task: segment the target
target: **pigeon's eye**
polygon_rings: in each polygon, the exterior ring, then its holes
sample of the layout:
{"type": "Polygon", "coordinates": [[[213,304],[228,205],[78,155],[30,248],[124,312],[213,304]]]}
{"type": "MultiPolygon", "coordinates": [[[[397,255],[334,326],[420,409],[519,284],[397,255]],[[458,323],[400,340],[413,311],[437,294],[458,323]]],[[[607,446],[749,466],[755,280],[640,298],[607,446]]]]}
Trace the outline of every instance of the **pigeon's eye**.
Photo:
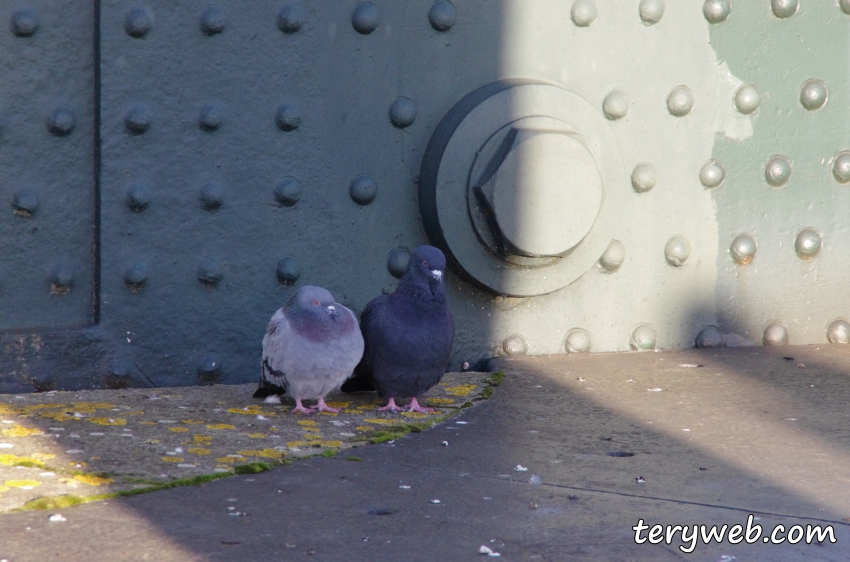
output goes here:
{"type": "Polygon", "coordinates": [[[320,301],[316,300],[315,301],[314,299],[313,304],[317,306],[320,305],[320,301]]]}
{"type": "Polygon", "coordinates": [[[423,260],[422,263],[423,265],[427,267],[428,265],[428,264],[427,260],[423,260]]]}

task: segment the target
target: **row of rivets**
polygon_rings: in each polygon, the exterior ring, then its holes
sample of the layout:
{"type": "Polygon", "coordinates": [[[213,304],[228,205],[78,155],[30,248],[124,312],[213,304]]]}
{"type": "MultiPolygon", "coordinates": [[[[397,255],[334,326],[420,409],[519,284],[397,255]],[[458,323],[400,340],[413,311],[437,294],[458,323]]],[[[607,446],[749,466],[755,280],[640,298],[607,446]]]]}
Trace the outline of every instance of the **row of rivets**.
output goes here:
{"type": "MultiPolygon", "coordinates": [[[[414,101],[406,97],[399,97],[392,104],[389,111],[390,122],[397,128],[406,128],[413,123],[417,115],[417,107],[414,101]]],[[[152,114],[145,106],[138,104],[128,110],[124,117],[124,124],[129,133],[135,135],[141,135],[148,131],[152,124],[152,114]]],[[[278,128],[285,132],[292,132],[301,125],[301,115],[297,106],[292,103],[282,103],[277,108],[274,119],[278,128]]],[[[66,109],[58,109],[51,114],[48,119],[48,129],[58,136],[64,136],[70,133],[75,125],[75,118],[72,112],[66,109]]],[[[211,104],[205,104],[201,109],[198,119],[198,127],[207,132],[214,132],[221,128],[224,122],[223,112],[217,107],[211,104]]]]}
{"type": "MultiPolygon", "coordinates": [[[[295,178],[288,176],[282,179],[275,187],[273,193],[275,201],[282,207],[291,207],[297,204],[303,194],[300,182],[295,178]]],[[[349,187],[350,195],[353,201],[362,206],[370,204],[375,198],[377,194],[377,185],[369,176],[359,175],[352,180],[349,187]]],[[[23,188],[13,193],[12,204],[13,211],[20,216],[29,217],[34,214],[38,206],[38,195],[30,189],[23,188]]],[[[125,202],[132,211],[141,212],[149,207],[151,200],[151,194],[149,188],[143,184],[132,184],[127,190],[125,202]]],[[[224,188],[219,184],[213,182],[203,185],[199,192],[199,200],[203,208],[209,210],[219,209],[224,203],[224,188]]]]}
{"type": "MultiPolygon", "coordinates": [[[[378,9],[370,2],[362,2],[355,7],[351,15],[351,25],[359,34],[368,35],[375,31],[380,23],[378,9]]],[[[130,10],[125,16],[124,25],[126,33],[133,38],[144,38],[151,30],[154,18],[152,13],[148,8],[137,7],[130,10]]],[[[428,14],[429,23],[436,31],[445,32],[454,26],[456,18],[456,9],[449,0],[437,0],[431,7],[428,14]]],[[[285,4],[277,14],[277,26],[283,33],[290,34],[297,32],[302,28],[306,20],[303,9],[298,4],[285,4]]],[[[221,33],[225,29],[226,20],[224,12],[219,7],[207,7],[200,16],[199,27],[202,33],[211,36],[221,33]]],[[[35,33],[38,26],[38,18],[29,11],[18,11],[13,16],[11,24],[13,33],[20,37],[28,37],[35,33]]]]}
{"type": "MultiPolygon", "coordinates": [[[[648,351],[656,349],[658,337],[656,330],[648,324],[643,323],[635,327],[630,335],[629,344],[634,351],[648,351]]],[[[590,351],[591,345],[591,339],[589,333],[580,327],[569,330],[564,342],[564,350],[568,353],[586,353],[590,351]]],[[[694,344],[696,348],[720,348],[726,345],[723,334],[716,326],[707,326],[700,330],[695,339],[694,344]]],[[[836,319],[827,326],[826,335],[829,343],[845,344],[850,343],[850,323],[843,319],[836,319]]],[[[789,340],[789,333],[786,327],[780,323],[772,323],[763,331],[762,342],[765,346],[777,346],[786,345],[789,340]]],[[[508,356],[525,355],[528,350],[527,341],[520,335],[515,333],[506,337],[501,344],[501,351],[508,356]]],[[[753,345],[743,340],[743,345],[753,345]]]]}

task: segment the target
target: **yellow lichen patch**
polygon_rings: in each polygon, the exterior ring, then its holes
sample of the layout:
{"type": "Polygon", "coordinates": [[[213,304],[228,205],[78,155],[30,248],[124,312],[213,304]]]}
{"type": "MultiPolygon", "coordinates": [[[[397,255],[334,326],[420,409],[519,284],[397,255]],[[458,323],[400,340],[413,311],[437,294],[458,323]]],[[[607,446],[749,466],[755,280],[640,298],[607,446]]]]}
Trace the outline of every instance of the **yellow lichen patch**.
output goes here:
{"type": "Polygon", "coordinates": [[[179,463],[184,462],[184,458],[180,457],[172,456],[166,456],[161,458],[163,462],[179,463]]]}
{"type": "Polygon", "coordinates": [[[189,430],[189,428],[183,427],[172,427],[168,429],[170,430],[169,431],[176,433],[181,433],[190,431],[189,430]]]}
{"type": "Polygon", "coordinates": [[[274,449],[267,448],[262,450],[242,450],[237,452],[241,455],[248,456],[254,456],[258,457],[278,459],[282,458],[283,453],[274,449]]]}
{"type": "Polygon", "coordinates": [[[37,417],[45,419],[50,419],[61,422],[83,419],[73,416],[70,412],[61,411],[59,412],[43,412],[37,417]]]}
{"type": "Polygon", "coordinates": [[[429,414],[418,412],[410,412],[406,411],[401,413],[402,416],[409,418],[414,418],[418,419],[427,418],[429,414]]]}
{"type": "Polygon", "coordinates": [[[224,457],[216,458],[215,460],[220,463],[233,463],[246,460],[246,458],[244,457],[238,457],[226,456],[228,457],[224,457]]]}
{"type": "Polygon", "coordinates": [[[316,434],[310,433],[311,434],[306,434],[304,435],[304,439],[309,440],[320,440],[324,437],[320,434],[316,434]]]}
{"type": "Polygon", "coordinates": [[[205,448],[195,447],[191,447],[193,448],[188,448],[188,452],[192,454],[201,455],[207,455],[211,454],[211,449],[205,448]]]}
{"type": "Polygon", "coordinates": [[[306,427],[314,427],[318,426],[318,422],[311,420],[303,420],[296,422],[300,425],[306,427]]]}
{"type": "Polygon", "coordinates": [[[432,405],[437,405],[454,404],[454,400],[449,398],[428,398],[425,402],[432,405]]]}
{"type": "Polygon", "coordinates": [[[201,434],[194,434],[193,437],[193,442],[196,444],[207,445],[211,444],[212,436],[201,434]]]}
{"type": "Polygon", "coordinates": [[[46,409],[54,409],[67,408],[68,406],[64,404],[37,404],[25,406],[21,408],[24,412],[28,413],[39,410],[46,409]]]}
{"type": "Polygon", "coordinates": [[[375,428],[370,427],[366,426],[358,426],[354,429],[361,431],[373,431],[375,428]]]}
{"type": "Polygon", "coordinates": [[[182,420],[182,424],[193,425],[203,424],[206,422],[199,420],[188,419],[186,420],[182,420]]]}
{"type": "Polygon", "coordinates": [[[135,415],[144,415],[144,412],[142,411],[126,411],[121,413],[123,414],[121,415],[126,415],[130,416],[135,415]]]}
{"type": "Polygon", "coordinates": [[[51,459],[56,458],[56,454],[46,453],[33,453],[31,456],[35,458],[42,459],[51,459]]]}
{"type": "Polygon", "coordinates": [[[397,423],[396,421],[391,419],[377,418],[370,418],[368,419],[364,419],[365,422],[370,423],[382,425],[393,425],[397,423]]]}
{"type": "Polygon", "coordinates": [[[11,427],[7,429],[0,430],[0,434],[10,437],[24,437],[34,435],[42,435],[45,433],[39,429],[31,428],[27,428],[16,424],[11,427]]]}
{"type": "Polygon", "coordinates": [[[94,486],[98,486],[104,484],[112,483],[114,480],[110,478],[105,478],[93,475],[74,475],[74,480],[90,485],[94,486]]]}
{"type": "Polygon", "coordinates": [[[458,386],[450,387],[446,387],[445,390],[448,394],[455,396],[468,396],[470,392],[476,388],[475,385],[469,384],[463,384],[458,386]]]}
{"type": "Polygon", "coordinates": [[[8,480],[4,482],[4,485],[13,488],[33,488],[38,486],[43,483],[39,481],[29,480],[8,480]]]}
{"type": "Polygon", "coordinates": [[[344,409],[343,408],[342,413],[349,414],[358,414],[362,413],[362,411],[358,409],[344,409]]]}
{"type": "Polygon", "coordinates": [[[23,414],[25,412],[22,408],[5,405],[0,404],[0,415],[7,415],[11,416],[23,414]]]}
{"type": "Polygon", "coordinates": [[[332,416],[336,416],[340,415],[336,412],[322,411],[318,413],[320,414],[318,415],[332,416]]]}
{"type": "Polygon", "coordinates": [[[316,427],[304,427],[303,430],[309,432],[320,432],[321,430],[320,428],[316,427]]]}
{"type": "Polygon", "coordinates": [[[110,426],[123,426],[127,424],[127,420],[122,418],[112,418],[99,417],[87,419],[89,422],[94,423],[99,425],[110,426]]]}
{"type": "Polygon", "coordinates": [[[232,425],[228,424],[210,424],[205,426],[208,427],[206,428],[213,430],[219,430],[236,429],[236,427],[232,425]]]}
{"type": "Polygon", "coordinates": [[[326,403],[329,407],[338,408],[347,408],[350,404],[350,402],[332,401],[334,402],[326,402],[326,403]]]}
{"type": "Polygon", "coordinates": [[[286,446],[292,449],[304,447],[309,447],[313,446],[314,442],[304,441],[295,441],[291,442],[288,442],[286,446]]]}
{"type": "Polygon", "coordinates": [[[25,463],[35,465],[39,467],[43,468],[43,463],[39,459],[32,457],[21,457],[11,454],[0,454],[0,464],[8,466],[12,466],[17,465],[21,463],[25,463]]]}
{"type": "Polygon", "coordinates": [[[324,447],[333,448],[338,448],[343,445],[343,441],[337,440],[327,440],[325,441],[317,441],[313,442],[313,445],[319,444],[324,447]]]}
{"type": "Polygon", "coordinates": [[[260,433],[251,433],[249,434],[245,434],[250,438],[257,439],[266,438],[268,434],[260,433]]]}
{"type": "Polygon", "coordinates": [[[260,415],[273,416],[278,415],[273,411],[267,411],[263,410],[260,406],[256,405],[251,405],[241,408],[232,408],[225,410],[230,413],[249,415],[260,415]]]}
{"type": "Polygon", "coordinates": [[[140,425],[156,425],[156,422],[148,421],[144,421],[140,422],[140,425]]]}
{"type": "Polygon", "coordinates": [[[7,491],[10,489],[9,487],[4,485],[0,485],[0,493],[7,491]]]}
{"type": "Polygon", "coordinates": [[[275,427],[273,426],[269,428],[270,433],[271,432],[278,432],[280,431],[278,427],[275,427]]]}
{"type": "Polygon", "coordinates": [[[79,409],[89,409],[93,410],[100,409],[113,409],[117,407],[114,404],[106,403],[75,402],[74,401],[73,406],[75,410],[79,411],[79,409]]]}

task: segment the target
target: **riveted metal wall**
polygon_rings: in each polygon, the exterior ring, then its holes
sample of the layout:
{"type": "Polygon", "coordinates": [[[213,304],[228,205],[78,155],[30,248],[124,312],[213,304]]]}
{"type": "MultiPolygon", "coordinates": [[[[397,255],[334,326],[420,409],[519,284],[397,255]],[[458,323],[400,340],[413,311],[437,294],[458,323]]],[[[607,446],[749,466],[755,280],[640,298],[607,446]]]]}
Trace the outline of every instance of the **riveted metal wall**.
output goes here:
{"type": "Polygon", "coordinates": [[[847,339],[850,302],[839,289],[846,272],[846,182],[850,175],[845,116],[846,44],[850,7],[846,2],[604,0],[276,1],[225,3],[115,0],[93,6],[56,2],[4,7],[10,31],[0,33],[4,76],[0,89],[0,194],[7,206],[0,233],[6,251],[0,259],[1,378],[17,389],[255,381],[260,341],[269,316],[299,284],[320,284],[356,311],[382,291],[391,291],[413,247],[429,241],[446,249],[455,272],[446,278],[458,331],[452,367],[503,353],[566,353],[741,343],[730,331],[760,343],[766,328],[769,343],[813,343],[847,339]],[[505,183],[524,176],[528,158],[546,170],[533,178],[585,178],[548,191],[537,186],[517,200],[505,183]],[[15,14],[25,8],[36,23],[35,33],[16,33],[15,14]],[[76,124],[64,137],[53,121],[67,123],[69,113],[76,124]],[[573,155],[567,168],[556,156],[561,148],[573,155]]]}

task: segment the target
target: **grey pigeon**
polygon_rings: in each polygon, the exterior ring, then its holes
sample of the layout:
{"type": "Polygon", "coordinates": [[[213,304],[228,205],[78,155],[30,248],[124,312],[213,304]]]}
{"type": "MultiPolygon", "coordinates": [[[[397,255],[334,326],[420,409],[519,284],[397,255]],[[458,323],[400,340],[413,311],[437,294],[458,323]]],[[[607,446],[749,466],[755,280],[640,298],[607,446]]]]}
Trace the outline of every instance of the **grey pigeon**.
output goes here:
{"type": "Polygon", "coordinates": [[[291,411],[308,414],[318,411],[338,412],[340,410],[328,406],[323,399],[329,392],[339,387],[351,374],[363,355],[364,341],[357,324],[356,316],[346,307],[336,302],[330,292],[320,287],[304,286],[294,293],[287,303],[272,316],[263,340],[261,384],[253,396],[260,398],[288,393],[296,400],[296,407],[291,411]],[[306,399],[318,399],[318,406],[306,407],[301,402],[306,399]]]}
{"type": "Polygon", "coordinates": [[[369,302],[361,315],[360,327],[366,343],[363,359],[355,371],[355,377],[343,384],[342,391],[377,390],[378,396],[389,401],[381,410],[395,412],[400,409],[395,402],[396,398],[411,397],[407,410],[426,413],[434,410],[418,405],[417,398],[439,382],[447,368],[453,344],[454,326],[442,279],[446,261],[442,252],[434,247],[425,245],[417,248],[410,259],[407,269],[395,291],[388,295],[381,295],[369,302]]]}

